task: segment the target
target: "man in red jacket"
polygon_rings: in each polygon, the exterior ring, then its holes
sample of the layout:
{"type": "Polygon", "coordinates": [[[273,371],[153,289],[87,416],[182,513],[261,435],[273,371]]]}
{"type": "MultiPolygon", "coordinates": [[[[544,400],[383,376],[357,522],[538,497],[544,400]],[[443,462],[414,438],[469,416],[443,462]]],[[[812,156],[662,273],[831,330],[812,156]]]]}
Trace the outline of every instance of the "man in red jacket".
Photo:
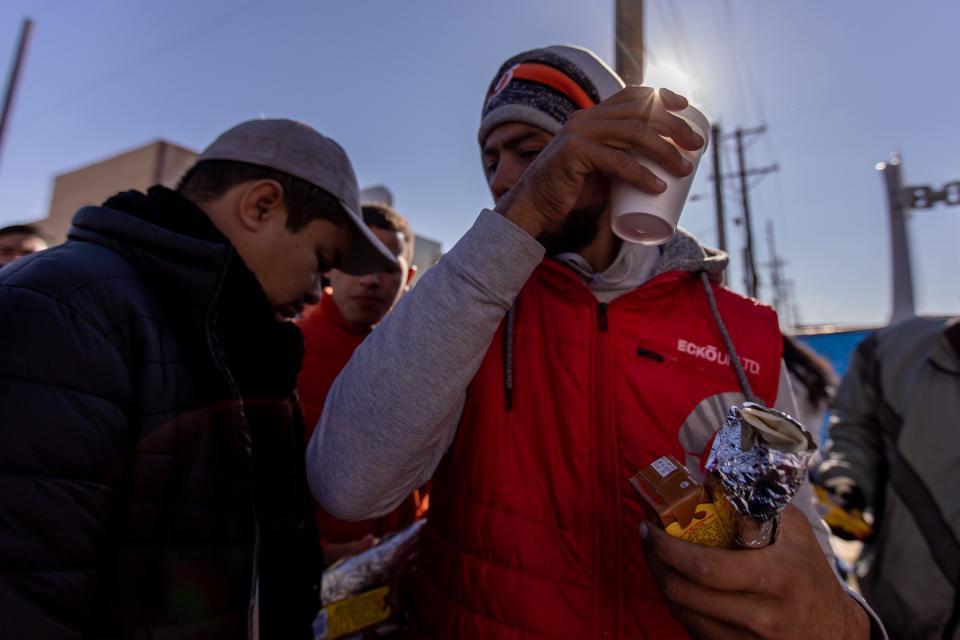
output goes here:
{"type": "MultiPolygon", "coordinates": [[[[327,274],[331,287],[325,291],[320,303],[307,311],[299,324],[305,339],[304,361],[298,380],[297,388],[304,413],[307,440],[312,434],[321,414],[330,386],[362,341],[383,318],[408,289],[417,269],[412,263],[415,239],[407,220],[389,206],[382,204],[369,204],[362,207],[363,219],[372,232],[397,259],[398,267],[357,277],[334,269],[327,274]]],[[[358,522],[347,522],[330,516],[318,506],[316,511],[317,527],[324,549],[326,563],[366,550],[385,534],[402,528],[414,521],[424,506],[419,491],[415,492],[395,510],[387,515],[358,522]]]]}
{"type": "Polygon", "coordinates": [[[774,310],[722,287],[726,255],[703,247],[682,229],[666,246],[652,248],[621,242],[610,230],[607,178],[615,175],[650,193],[662,193],[666,185],[625,151],[635,147],[671,173],[684,176],[692,170],[666,136],[685,149],[698,149],[706,142],[671,112],[686,108],[686,100],[666,90],[626,87],[608,66],[588,50],[564,46],[528,51],[508,60],[492,80],[482,112],[479,139],[486,178],[496,202],[359,349],[332,388],[321,422],[308,447],[309,477],[314,494],[333,514],[356,519],[388,511],[412,488],[431,476],[431,513],[421,546],[417,631],[426,638],[573,638],[794,637],[867,638],[870,618],[831,572],[827,534],[815,514],[808,485],[784,512],[776,544],[761,550],[721,550],[695,546],[643,524],[642,510],[627,480],[664,453],[685,460],[695,473],[728,407],[750,397],[795,414],[781,360],[782,342],[774,310]]]}

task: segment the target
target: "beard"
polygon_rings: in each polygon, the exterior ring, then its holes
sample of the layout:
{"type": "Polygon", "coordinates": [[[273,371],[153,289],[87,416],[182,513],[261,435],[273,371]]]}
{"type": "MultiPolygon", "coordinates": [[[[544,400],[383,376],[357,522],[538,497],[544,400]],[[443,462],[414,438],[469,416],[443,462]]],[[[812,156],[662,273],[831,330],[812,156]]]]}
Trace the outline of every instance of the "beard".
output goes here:
{"type": "Polygon", "coordinates": [[[599,220],[608,202],[602,201],[597,204],[572,210],[557,229],[543,232],[537,236],[537,240],[545,247],[547,256],[552,257],[562,253],[577,252],[595,239],[599,229],[599,220]]]}

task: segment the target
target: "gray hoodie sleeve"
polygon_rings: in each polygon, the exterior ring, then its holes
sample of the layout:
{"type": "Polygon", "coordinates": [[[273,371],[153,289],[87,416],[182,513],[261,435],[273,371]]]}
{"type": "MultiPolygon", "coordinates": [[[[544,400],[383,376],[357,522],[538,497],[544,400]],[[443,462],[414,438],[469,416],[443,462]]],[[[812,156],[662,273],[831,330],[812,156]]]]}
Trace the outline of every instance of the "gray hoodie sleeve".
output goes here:
{"type": "Polygon", "coordinates": [[[359,520],[386,514],[431,477],[454,437],[465,400],[466,389],[480,365],[495,331],[518,293],[544,256],[544,249],[534,238],[500,215],[486,209],[463,238],[432,268],[362,343],[330,389],[320,421],[307,447],[307,473],[312,492],[322,507],[333,516],[348,520],[359,520]]]}
{"type": "MultiPolygon", "coordinates": [[[[792,504],[801,510],[808,518],[821,548],[832,564],[836,560],[830,541],[829,530],[821,518],[817,509],[815,496],[808,477],[793,499],[792,504]]],[[[794,417],[799,415],[798,408],[790,375],[785,363],[781,360],[780,379],[775,408],[780,411],[794,417]]]]}
{"type": "MultiPolygon", "coordinates": [[[[865,611],[870,619],[871,630],[870,635],[871,640],[887,640],[888,636],[878,616],[866,602],[863,597],[844,582],[837,571],[835,554],[830,541],[830,530],[821,518],[817,509],[815,495],[808,477],[792,500],[792,504],[802,511],[810,523],[821,549],[833,568],[835,576],[849,596],[853,598],[865,611]]],[[[796,399],[790,375],[785,363],[781,361],[780,380],[775,408],[792,416],[799,415],[796,399]]]]}

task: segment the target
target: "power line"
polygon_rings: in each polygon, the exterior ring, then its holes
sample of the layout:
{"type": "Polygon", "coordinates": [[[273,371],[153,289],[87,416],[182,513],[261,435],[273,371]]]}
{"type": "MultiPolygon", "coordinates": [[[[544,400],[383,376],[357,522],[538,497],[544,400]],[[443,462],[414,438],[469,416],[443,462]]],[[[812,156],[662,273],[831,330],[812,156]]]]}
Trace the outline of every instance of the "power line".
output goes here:
{"type": "MultiPolygon", "coordinates": [[[[723,182],[737,179],[739,183],[739,201],[741,218],[734,218],[734,223],[743,227],[745,240],[743,252],[743,271],[745,292],[751,297],[757,298],[759,294],[760,280],[756,264],[749,196],[749,191],[756,183],[750,185],[749,178],[754,177],[759,179],[780,169],[777,165],[748,169],[746,165],[744,138],[766,133],[766,125],[747,129],[738,128],[732,135],[736,142],[736,154],[738,171],[734,173],[723,173],[718,164],[719,154],[714,154],[714,171],[715,195],[717,199],[717,225],[724,225],[724,195],[723,182]]],[[[724,136],[719,135],[719,130],[715,128],[716,145],[721,143],[723,139],[731,137],[729,134],[724,136]]]]}
{"type": "Polygon", "coordinates": [[[183,33],[174,38],[148,50],[142,54],[129,61],[126,65],[96,77],[68,91],[57,100],[41,111],[33,113],[34,118],[38,119],[47,116],[69,102],[73,102],[79,97],[87,94],[117,77],[128,73],[141,65],[162,54],[167,55],[173,50],[187,42],[216,29],[223,27],[246,13],[261,1],[254,0],[239,7],[227,15],[220,14],[215,18],[183,33]]]}
{"type": "Polygon", "coordinates": [[[728,32],[733,35],[733,46],[735,50],[736,65],[740,72],[746,90],[754,101],[754,106],[757,110],[757,115],[763,122],[767,120],[761,97],[751,71],[746,60],[746,53],[744,47],[746,41],[744,37],[735,13],[731,0],[724,0],[725,15],[727,24],[728,32]]]}
{"type": "Polygon", "coordinates": [[[714,232],[716,227],[711,226],[710,227],[706,227],[690,232],[693,236],[697,238],[701,238],[705,236],[714,232]]]}
{"type": "Polygon", "coordinates": [[[672,0],[659,0],[660,13],[667,15],[673,26],[675,47],[677,51],[677,57],[681,64],[686,69],[693,69],[695,63],[693,49],[690,45],[690,39],[681,13],[676,5],[672,0]],[[665,11],[662,7],[666,7],[665,11]]]}
{"type": "MultiPolygon", "coordinates": [[[[745,92],[749,93],[760,120],[764,122],[769,122],[754,71],[752,61],[757,60],[758,56],[749,56],[746,47],[748,41],[744,36],[742,28],[731,0],[724,0],[725,18],[729,32],[735,34],[734,41],[736,65],[740,72],[745,92]]],[[[773,157],[779,156],[773,135],[766,135],[763,139],[773,157]]],[[[761,14],[759,9],[756,16],[757,28],[752,32],[757,33],[763,32],[759,24],[761,14]]]]}
{"type": "Polygon", "coordinates": [[[787,294],[782,271],[786,264],[777,253],[775,243],[774,225],[772,220],[767,219],[765,228],[767,245],[769,260],[765,265],[770,271],[770,277],[772,293],[771,297],[771,301],[774,307],[784,319],[787,314],[787,294]]]}
{"type": "MultiPolygon", "coordinates": [[[[745,236],[743,259],[744,282],[748,295],[757,297],[760,287],[760,279],[756,267],[750,206],[748,193],[770,173],[778,171],[779,163],[774,162],[771,166],[760,169],[746,169],[744,155],[758,140],[749,134],[766,133],[766,126],[752,130],[737,129],[735,135],[737,142],[737,155],[736,162],[739,167],[739,192],[740,218],[734,218],[734,222],[743,229],[745,236]]],[[[747,41],[732,1],[724,0],[721,7],[716,4],[719,21],[726,26],[725,39],[730,42],[730,52],[733,58],[730,67],[733,82],[741,88],[736,93],[741,108],[745,113],[747,104],[751,103],[761,121],[767,122],[766,112],[752,64],[753,58],[747,55],[747,41]]],[[[774,159],[777,155],[771,136],[764,136],[774,159]]],[[[734,166],[728,146],[725,155],[730,166],[734,166]]]]}
{"type": "Polygon", "coordinates": [[[659,29],[662,33],[666,34],[667,38],[672,43],[676,43],[678,36],[674,33],[671,30],[672,25],[668,24],[668,20],[665,15],[664,10],[660,7],[659,2],[657,2],[650,4],[656,12],[658,17],[659,29]]]}
{"type": "Polygon", "coordinates": [[[12,107],[30,36],[33,26],[33,21],[26,17],[22,23],[18,40],[17,49],[5,89],[2,107],[0,111],[0,142],[1,144],[12,107]]]}

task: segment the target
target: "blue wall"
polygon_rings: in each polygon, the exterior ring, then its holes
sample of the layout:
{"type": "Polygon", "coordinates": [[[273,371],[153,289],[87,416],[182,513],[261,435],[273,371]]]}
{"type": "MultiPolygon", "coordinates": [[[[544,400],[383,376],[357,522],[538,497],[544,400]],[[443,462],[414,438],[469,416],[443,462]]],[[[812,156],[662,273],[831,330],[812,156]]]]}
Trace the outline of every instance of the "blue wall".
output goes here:
{"type": "Polygon", "coordinates": [[[795,336],[797,340],[805,344],[829,360],[839,376],[843,377],[848,369],[850,359],[854,350],[859,343],[876,330],[857,330],[855,331],[843,331],[814,335],[801,335],[795,336]]]}

